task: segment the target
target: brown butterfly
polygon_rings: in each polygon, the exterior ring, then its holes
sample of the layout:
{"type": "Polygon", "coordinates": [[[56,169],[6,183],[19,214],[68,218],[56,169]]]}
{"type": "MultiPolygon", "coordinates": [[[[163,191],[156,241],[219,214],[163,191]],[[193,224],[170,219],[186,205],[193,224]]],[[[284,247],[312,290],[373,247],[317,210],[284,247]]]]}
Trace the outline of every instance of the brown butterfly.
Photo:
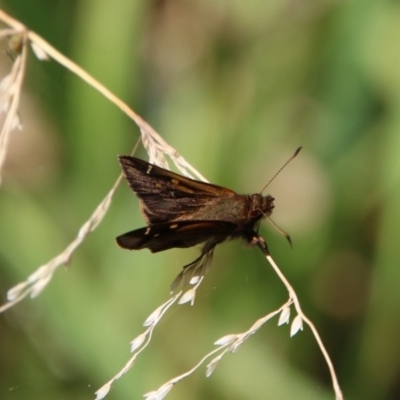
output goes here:
{"type": "MultiPolygon", "coordinates": [[[[248,195],[240,195],[231,190],[224,187],[190,179],[131,156],[118,156],[126,180],[139,199],[142,213],[147,223],[147,227],[131,231],[117,237],[117,244],[125,249],[136,250],[147,248],[152,252],[158,252],[174,248],[186,248],[205,243],[200,255],[196,260],[184,267],[200,267],[205,268],[207,261],[212,255],[216,245],[226,240],[236,238],[242,238],[252,245],[258,245],[265,254],[269,254],[266,242],[258,233],[258,229],[261,219],[270,216],[274,207],[274,199],[271,195],[263,196],[259,193],[248,195]]],[[[297,155],[301,148],[298,148],[293,156],[286,162],[284,166],[297,155]]]]}

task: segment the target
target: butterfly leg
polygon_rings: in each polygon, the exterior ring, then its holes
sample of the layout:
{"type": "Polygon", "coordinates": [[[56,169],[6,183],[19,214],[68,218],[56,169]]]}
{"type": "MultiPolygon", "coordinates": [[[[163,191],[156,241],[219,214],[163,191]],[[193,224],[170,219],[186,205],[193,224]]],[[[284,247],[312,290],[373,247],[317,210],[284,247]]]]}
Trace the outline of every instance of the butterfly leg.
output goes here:
{"type": "Polygon", "coordinates": [[[270,253],[266,242],[264,238],[260,236],[258,236],[257,239],[257,244],[258,246],[265,255],[270,255],[270,253]]]}
{"type": "Polygon", "coordinates": [[[264,238],[257,233],[258,232],[253,231],[251,236],[249,236],[249,244],[253,246],[256,245],[258,246],[265,255],[270,255],[270,254],[267,243],[266,242],[264,238]]]}
{"type": "Polygon", "coordinates": [[[203,277],[212,265],[213,254],[216,244],[216,243],[212,241],[206,243],[199,257],[190,263],[184,266],[182,270],[174,280],[171,285],[170,288],[171,293],[175,291],[178,286],[182,284],[184,287],[189,284],[194,277],[203,277]]]}

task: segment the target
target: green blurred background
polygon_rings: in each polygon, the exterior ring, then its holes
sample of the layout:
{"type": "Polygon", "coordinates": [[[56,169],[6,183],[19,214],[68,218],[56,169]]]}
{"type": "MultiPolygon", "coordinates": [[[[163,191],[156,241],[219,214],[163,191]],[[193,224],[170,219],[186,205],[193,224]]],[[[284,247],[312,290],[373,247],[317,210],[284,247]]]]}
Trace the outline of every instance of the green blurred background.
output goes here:
{"type": "MultiPolygon", "coordinates": [[[[276,198],[273,220],[292,235],[294,250],[266,221],[260,230],[267,239],[274,258],[298,292],[304,311],[317,327],[332,358],[346,399],[399,399],[400,387],[400,269],[399,261],[400,189],[400,3],[393,1],[263,1],[95,0],[66,1],[44,0],[2,0],[0,6],[35,31],[118,94],[209,180],[243,193],[257,193],[300,144],[305,148],[266,190],[276,198]]],[[[168,297],[169,286],[181,267],[195,258],[199,249],[174,250],[154,255],[147,251],[130,253],[115,246],[114,236],[144,225],[135,197],[123,182],[103,223],[77,250],[68,268],[60,268],[45,291],[34,301],[28,299],[0,316],[0,399],[92,399],[93,393],[117,372],[129,358],[129,341],[141,333],[143,320],[168,297]]],[[[129,153],[138,137],[138,127],[104,98],[54,62],[38,62],[31,53],[20,111],[24,131],[14,131],[0,195],[0,291],[4,304],[6,291],[63,250],[110,188],[120,171],[115,155],[129,153]]],[[[288,298],[284,288],[260,253],[237,240],[217,247],[213,266],[197,295],[194,307],[187,305],[174,308],[157,329],[149,349],[139,357],[135,367],[113,386],[109,399],[136,399],[193,366],[225,334],[244,331],[258,318],[279,307],[288,298]]],[[[308,328],[290,340],[288,326],[278,328],[274,319],[246,342],[237,354],[225,356],[209,379],[204,378],[204,367],[175,387],[168,399],[333,399],[327,367],[308,328]]],[[[6,76],[12,64],[1,48],[0,77],[6,76]]],[[[143,148],[137,155],[147,158],[143,148]]]]}

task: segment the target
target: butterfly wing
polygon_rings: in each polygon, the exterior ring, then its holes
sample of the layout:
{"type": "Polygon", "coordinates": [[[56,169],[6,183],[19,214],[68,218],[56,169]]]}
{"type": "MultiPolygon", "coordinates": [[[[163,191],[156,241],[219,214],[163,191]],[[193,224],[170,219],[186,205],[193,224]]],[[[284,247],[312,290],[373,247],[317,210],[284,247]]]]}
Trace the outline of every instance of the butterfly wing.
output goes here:
{"type": "Polygon", "coordinates": [[[128,232],[117,237],[116,240],[119,246],[126,249],[137,250],[147,248],[152,252],[158,252],[174,248],[188,248],[204,242],[212,241],[214,245],[219,243],[234,235],[238,227],[235,223],[224,221],[179,221],[175,223],[161,223],[128,232]]]}
{"type": "Polygon", "coordinates": [[[124,173],[124,176],[132,190],[136,193],[140,201],[142,211],[147,223],[152,225],[164,223],[170,221],[178,221],[180,218],[189,219],[191,214],[194,214],[207,205],[216,198],[236,196],[235,192],[223,187],[194,180],[187,178],[134,157],[128,156],[119,156],[119,161],[124,173]]]}

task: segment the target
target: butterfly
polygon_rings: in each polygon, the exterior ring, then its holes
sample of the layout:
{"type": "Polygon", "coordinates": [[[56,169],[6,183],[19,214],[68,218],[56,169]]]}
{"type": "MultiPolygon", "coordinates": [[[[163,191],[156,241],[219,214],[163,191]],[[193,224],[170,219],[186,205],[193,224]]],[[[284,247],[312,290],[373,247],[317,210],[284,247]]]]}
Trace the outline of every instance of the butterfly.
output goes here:
{"type": "MultiPolygon", "coordinates": [[[[263,196],[260,192],[250,195],[241,195],[227,188],[191,179],[157,166],[135,157],[122,155],[119,160],[124,176],[130,187],[139,199],[141,211],[148,226],[119,235],[116,240],[120,247],[131,250],[138,250],[146,248],[155,253],[173,248],[188,248],[199,244],[203,244],[200,256],[196,260],[184,267],[200,267],[204,269],[211,258],[216,245],[229,239],[241,238],[252,245],[258,245],[265,254],[270,254],[266,242],[258,233],[259,224],[262,219],[270,216],[274,208],[274,198],[270,195],[263,196]]],[[[300,147],[281,169],[293,158],[297,155],[301,148],[300,147]]]]}

